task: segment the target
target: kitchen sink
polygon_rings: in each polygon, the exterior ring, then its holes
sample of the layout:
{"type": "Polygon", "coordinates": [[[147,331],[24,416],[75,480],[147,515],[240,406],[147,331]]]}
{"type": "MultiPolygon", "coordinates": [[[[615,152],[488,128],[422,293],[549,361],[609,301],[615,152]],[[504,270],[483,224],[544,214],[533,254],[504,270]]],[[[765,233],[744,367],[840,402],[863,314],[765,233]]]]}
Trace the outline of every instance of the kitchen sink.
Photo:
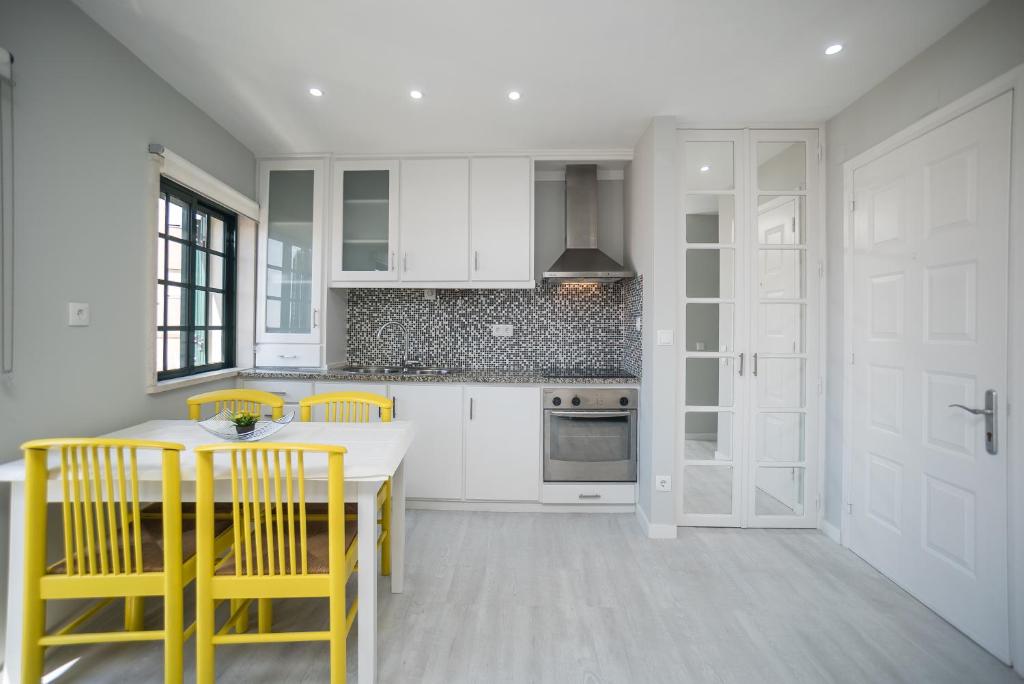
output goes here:
{"type": "Polygon", "coordinates": [[[397,375],[420,376],[443,376],[454,372],[452,369],[390,366],[349,366],[339,369],[343,372],[355,375],[397,375]]]}

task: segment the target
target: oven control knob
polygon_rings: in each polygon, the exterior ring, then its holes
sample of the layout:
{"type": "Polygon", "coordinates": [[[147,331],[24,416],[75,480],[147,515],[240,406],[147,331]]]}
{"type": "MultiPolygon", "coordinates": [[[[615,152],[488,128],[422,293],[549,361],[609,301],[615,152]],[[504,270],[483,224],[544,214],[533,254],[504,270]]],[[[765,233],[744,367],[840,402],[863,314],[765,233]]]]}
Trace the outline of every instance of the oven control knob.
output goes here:
{"type": "Polygon", "coordinates": [[[552,404],[555,406],[559,406],[562,404],[562,400],[560,397],[556,396],[552,398],[552,404]]]}
{"type": "Polygon", "coordinates": [[[628,406],[630,400],[626,397],[620,397],[619,402],[620,406],[624,406],[622,407],[628,406]]]}
{"type": "Polygon", "coordinates": [[[578,396],[572,398],[571,402],[573,406],[578,406],[582,403],[581,402],[580,398],[578,396]]]}

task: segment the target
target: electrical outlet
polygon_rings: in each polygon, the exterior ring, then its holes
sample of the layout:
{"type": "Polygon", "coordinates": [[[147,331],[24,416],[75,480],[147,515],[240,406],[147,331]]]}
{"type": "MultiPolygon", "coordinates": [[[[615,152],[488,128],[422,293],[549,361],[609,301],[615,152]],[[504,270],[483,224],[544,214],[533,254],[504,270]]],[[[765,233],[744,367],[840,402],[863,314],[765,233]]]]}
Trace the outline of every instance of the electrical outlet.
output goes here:
{"type": "Polygon", "coordinates": [[[491,324],[492,335],[496,337],[511,337],[513,334],[513,326],[508,324],[491,324]]]}
{"type": "Polygon", "coordinates": [[[664,475],[662,476],[656,476],[656,490],[658,491],[671,492],[671,476],[664,475]]]}
{"type": "Polygon", "coordinates": [[[90,325],[90,305],[87,303],[80,303],[72,302],[68,304],[68,325],[76,327],[90,325]]]}

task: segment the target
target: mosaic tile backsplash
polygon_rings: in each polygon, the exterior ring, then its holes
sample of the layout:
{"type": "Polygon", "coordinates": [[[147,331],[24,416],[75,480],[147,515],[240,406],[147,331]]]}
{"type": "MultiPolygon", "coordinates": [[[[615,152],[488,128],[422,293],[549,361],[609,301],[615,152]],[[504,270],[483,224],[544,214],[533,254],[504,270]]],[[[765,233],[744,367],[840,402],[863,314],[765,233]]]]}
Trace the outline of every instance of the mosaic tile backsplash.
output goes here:
{"type": "Polygon", "coordinates": [[[639,277],[613,284],[542,284],[531,290],[436,290],[436,300],[426,300],[422,289],[352,289],[348,291],[348,363],[363,365],[394,364],[402,359],[402,335],[397,326],[391,326],[378,341],[376,331],[387,321],[403,322],[410,330],[410,356],[431,366],[472,369],[527,370],[561,367],[623,369],[640,376],[640,334],[635,331],[635,318],[641,311],[642,284],[639,277]],[[512,337],[493,337],[491,325],[508,324],[514,327],[512,337]]]}

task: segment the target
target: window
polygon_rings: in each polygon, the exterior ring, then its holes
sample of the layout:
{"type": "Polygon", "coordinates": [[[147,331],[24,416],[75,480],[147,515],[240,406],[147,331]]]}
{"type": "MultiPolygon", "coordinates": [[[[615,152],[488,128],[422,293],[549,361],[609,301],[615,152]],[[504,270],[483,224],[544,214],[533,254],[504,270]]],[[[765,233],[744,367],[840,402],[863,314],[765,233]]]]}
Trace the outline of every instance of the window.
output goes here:
{"type": "Polygon", "coordinates": [[[162,177],[158,209],[158,222],[156,366],[158,380],[167,380],[234,366],[235,310],[235,271],[236,215],[162,177]]]}

